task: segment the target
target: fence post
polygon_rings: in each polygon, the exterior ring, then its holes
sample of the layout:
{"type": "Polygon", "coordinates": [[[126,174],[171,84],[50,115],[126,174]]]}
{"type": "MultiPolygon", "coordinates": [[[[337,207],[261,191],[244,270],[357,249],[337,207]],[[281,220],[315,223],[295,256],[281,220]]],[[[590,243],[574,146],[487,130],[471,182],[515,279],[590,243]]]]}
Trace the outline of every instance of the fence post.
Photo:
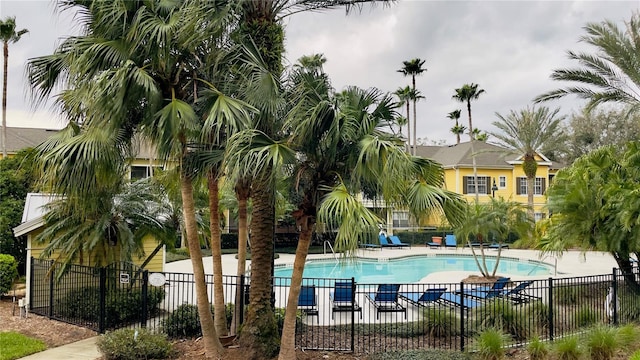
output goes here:
{"type": "Polygon", "coordinates": [[[238,323],[237,325],[236,323],[236,329],[238,329],[241,327],[239,326],[243,324],[244,317],[245,299],[245,275],[240,275],[238,279],[240,289],[239,287],[240,298],[239,300],[240,304],[239,319],[237,319],[238,323]]]}
{"type": "Polygon", "coordinates": [[[49,287],[49,301],[48,308],[49,306],[48,316],[50,319],[53,317],[54,303],[54,297],[55,275],[55,266],[53,261],[52,260],[50,266],[49,287]]]}
{"type": "Polygon", "coordinates": [[[106,326],[106,268],[101,266],[99,273],[100,278],[99,279],[100,286],[99,303],[99,322],[98,327],[99,333],[104,333],[106,326]]]}
{"type": "Polygon", "coordinates": [[[554,331],[553,300],[553,278],[549,276],[548,283],[548,311],[549,333],[549,340],[553,341],[554,339],[554,331]]]}
{"type": "Polygon", "coordinates": [[[351,305],[352,309],[351,310],[351,340],[350,344],[351,350],[353,353],[355,350],[355,305],[356,289],[356,285],[354,277],[351,278],[352,287],[351,294],[352,294],[351,305]]]}
{"type": "Polygon", "coordinates": [[[617,275],[617,270],[614,266],[613,271],[613,277],[611,285],[612,299],[611,299],[613,307],[613,324],[617,326],[618,324],[618,296],[617,275]]]}
{"type": "Polygon", "coordinates": [[[29,298],[27,299],[28,303],[29,308],[33,305],[34,293],[34,281],[35,277],[34,273],[35,265],[35,261],[34,257],[31,257],[30,265],[30,269],[29,290],[29,298]]]}
{"type": "Polygon", "coordinates": [[[460,340],[460,347],[461,351],[464,351],[465,345],[465,325],[464,327],[465,322],[464,315],[465,311],[464,300],[465,293],[464,292],[464,283],[460,281],[460,299],[461,303],[459,304],[460,310],[460,335],[461,333],[460,340]]]}
{"type": "Polygon", "coordinates": [[[146,329],[146,325],[148,316],[148,270],[144,270],[142,276],[141,290],[142,306],[141,327],[146,329]]]}

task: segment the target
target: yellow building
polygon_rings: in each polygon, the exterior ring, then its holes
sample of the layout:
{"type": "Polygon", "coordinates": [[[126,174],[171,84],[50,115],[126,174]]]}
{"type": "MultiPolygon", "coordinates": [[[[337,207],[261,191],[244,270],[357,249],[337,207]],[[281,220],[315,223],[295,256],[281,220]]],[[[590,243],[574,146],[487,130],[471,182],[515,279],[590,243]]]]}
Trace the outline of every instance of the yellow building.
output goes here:
{"type": "MultiPolygon", "coordinates": [[[[477,199],[480,203],[489,201],[493,197],[500,197],[526,205],[528,191],[526,177],[522,169],[523,155],[495,145],[480,141],[475,141],[446,146],[417,146],[417,155],[434,160],[442,165],[445,173],[445,189],[462,194],[470,203],[477,199]],[[473,167],[474,157],[476,166],[478,183],[476,196],[473,167]]],[[[558,170],[563,166],[548,159],[542,153],[536,156],[538,166],[534,188],[534,213],[537,221],[547,216],[545,191],[558,170]]]]}

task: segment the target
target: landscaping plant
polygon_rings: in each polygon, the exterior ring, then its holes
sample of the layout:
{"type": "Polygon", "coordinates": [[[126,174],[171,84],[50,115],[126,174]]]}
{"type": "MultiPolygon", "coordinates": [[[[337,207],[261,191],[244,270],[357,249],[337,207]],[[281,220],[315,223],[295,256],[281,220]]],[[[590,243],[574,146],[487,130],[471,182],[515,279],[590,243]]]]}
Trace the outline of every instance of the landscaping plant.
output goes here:
{"type": "Polygon", "coordinates": [[[0,254],[0,295],[7,293],[11,290],[13,283],[18,276],[18,264],[14,257],[10,255],[6,254],[0,254]]]}
{"type": "Polygon", "coordinates": [[[529,343],[526,348],[531,360],[543,360],[548,358],[549,352],[549,348],[548,344],[540,340],[539,336],[535,336],[529,343]]]}
{"type": "Polygon", "coordinates": [[[566,337],[556,340],[553,345],[553,351],[556,356],[557,360],[577,360],[581,357],[583,352],[581,348],[577,337],[573,336],[569,336],[571,337],[566,337]]]}
{"type": "Polygon", "coordinates": [[[104,360],[128,360],[151,359],[165,359],[172,356],[172,346],[165,334],[153,333],[146,329],[119,329],[100,336],[97,342],[98,349],[104,356],[104,360]]]}
{"type": "Polygon", "coordinates": [[[618,335],[618,331],[615,327],[600,325],[591,329],[588,333],[585,340],[585,344],[592,360],[609,360],[612,358],[619,346],[618,335]]]}
{"type": "Polygon", "coordinates": [[[480,332],[474,344],[478,358],[482,360],[496,360],[503,359],[505,354],[504,346],[508,338],[508,336],[502,332],[500,328],[488,328],[480,332]]]}

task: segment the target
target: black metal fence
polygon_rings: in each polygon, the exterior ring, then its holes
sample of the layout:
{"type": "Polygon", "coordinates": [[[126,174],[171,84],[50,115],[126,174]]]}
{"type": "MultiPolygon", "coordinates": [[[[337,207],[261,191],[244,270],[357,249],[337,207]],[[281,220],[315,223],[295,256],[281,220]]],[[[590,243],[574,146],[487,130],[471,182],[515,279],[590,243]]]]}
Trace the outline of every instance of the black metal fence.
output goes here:
{"type": "MultiPolygon", "coordinates": [[[[467,348],[479,332],[488,327],[499,327],[517,342],[524,342],[536,336],[542,339],[552,339],[579,332],[586,327],[599,323],[622,324],[640,320],[640,296],[638,267],[632,273],[623,274],[614,268],[611,274],[579,277],[497,282],[493,284],[442,283],[436,284],[365,284],[349,279],[304,278],[296,331],[296,346],[307,349],[344,350],[359,353],[370,353],[393,349],[435,348],[461,350],[467,348]]],[[[188,332],[183,323],[189,319],[180,317],[186,307],[193,307],[196,302],[192,274],[173,273],[151,274],[126,264],[98,269],[74,265],[58,279],[57,274],[62,270],[48,261],[32,259],[30,305],[31,311],[55,319],[88,327],[100,332],[119,327],[150,327],[177,337],[188,332]]],[[[225,303],[234,304],[238,298],[243,310],[247,302],[248,278],[223,276],[225,303]]],[[[276,316],[282,321],[289,288],[290,278],[274,278],[276,316]]],[[[230,328],[239,329],[243,315],[233,316],[234,305],[227,305],[227,322],[230,328]]],[[[209,294],[213,294],[213,277],[206,276],[209,294]]]]}

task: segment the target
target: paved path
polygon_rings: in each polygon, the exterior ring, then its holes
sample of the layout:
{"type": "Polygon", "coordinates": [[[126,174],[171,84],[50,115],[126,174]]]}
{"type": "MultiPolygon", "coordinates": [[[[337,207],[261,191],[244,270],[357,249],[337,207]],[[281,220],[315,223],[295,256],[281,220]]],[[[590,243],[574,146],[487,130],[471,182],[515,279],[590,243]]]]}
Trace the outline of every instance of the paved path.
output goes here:
{"type": "Polygon", "coordinates": [[[102,357],[96,345],[97,336],[83,340],[47,350],[21,358],[25,360],[94,360],[102,357]]]}

